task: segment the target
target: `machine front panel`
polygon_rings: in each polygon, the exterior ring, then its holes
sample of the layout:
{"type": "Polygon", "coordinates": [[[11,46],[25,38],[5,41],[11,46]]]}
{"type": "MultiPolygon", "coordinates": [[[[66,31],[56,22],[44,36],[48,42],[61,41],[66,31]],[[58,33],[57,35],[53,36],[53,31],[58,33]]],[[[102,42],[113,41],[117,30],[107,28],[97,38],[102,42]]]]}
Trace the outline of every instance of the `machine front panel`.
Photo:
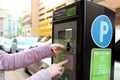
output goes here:
{"type": "Polygon", "coordinates": [[[56,55],[53,59],[53,63],[57,63],[62,61],[66,59],[69,59],[69,63],[68,63],[64,65],[65,67],[65,71],[62,77],[58,79],[53,79],[56,80],[77,80],[75,79],[76,71],[76,35],[77,25],[77,21],[70,21],[72,22],[67,22],[54,24],[54,32],[53,43],[58,43],[66,46],[67,50],[63,52],[57,56],[56,55]]]}

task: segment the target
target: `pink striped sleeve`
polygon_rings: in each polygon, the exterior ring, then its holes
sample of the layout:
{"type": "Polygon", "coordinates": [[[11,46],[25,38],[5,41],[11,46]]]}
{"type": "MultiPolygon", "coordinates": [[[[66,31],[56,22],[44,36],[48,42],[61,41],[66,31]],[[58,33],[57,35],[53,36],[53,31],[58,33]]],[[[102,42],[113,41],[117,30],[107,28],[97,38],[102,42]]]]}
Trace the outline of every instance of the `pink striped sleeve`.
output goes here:
{"type": "Polygon", "coordinates": [[[45,69],[42,70],[33,75],[29,78],[26,80],[52,80],[52,78],[49,72],[45,69]]]}
{"type": "Polygon", "coordinates": [[[13,70],[19,68],[26,67],[26,66],[42,59],[48,57],[53,56],[53,54],[50,48],[50,44],[43,44],[42,46],[42,43],[39,47],[28,50],[21,52],[13,54],[8,54],[4,52],[0,51],[0,59],[2,62],[4,69],[5,70],[13,70]]]}

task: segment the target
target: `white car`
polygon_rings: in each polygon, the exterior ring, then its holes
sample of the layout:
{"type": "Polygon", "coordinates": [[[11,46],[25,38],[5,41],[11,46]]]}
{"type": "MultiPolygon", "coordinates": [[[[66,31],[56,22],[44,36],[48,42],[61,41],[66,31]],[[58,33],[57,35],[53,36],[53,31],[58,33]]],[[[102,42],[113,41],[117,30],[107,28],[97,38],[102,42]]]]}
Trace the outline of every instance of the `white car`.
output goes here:
{"type": "Polygon", "coordinates": [[[52,43],[52,38],[48,39],[47,40],[44,38],[44,40],[42,39],[39,42],[37,42],[30,46],[30,48],[33,48],[41,45],[45,43],[52,43]],[[45,40],[45,41],[44,41],[45,40]]]}
{"type": "Polygon", "coordinates": [[[6,52],[11,52],[12,40],[8,39],[6,39],[3,46],[3,50],[6,52]]]}
{"type": "Polygon", "coordinates": [[[2,37],[0,37],[0,49],[3,50],[3,46],[5,42],[6,38],[2,37]]]}
{"type": "Polygon", "coordinates": [[[37,42],[37,38],[31,37],[18,37],[16,38],[17,40],[17,50],[18,52],[21,51],[29,49],[31,45],[35,44],[37,42]]]}

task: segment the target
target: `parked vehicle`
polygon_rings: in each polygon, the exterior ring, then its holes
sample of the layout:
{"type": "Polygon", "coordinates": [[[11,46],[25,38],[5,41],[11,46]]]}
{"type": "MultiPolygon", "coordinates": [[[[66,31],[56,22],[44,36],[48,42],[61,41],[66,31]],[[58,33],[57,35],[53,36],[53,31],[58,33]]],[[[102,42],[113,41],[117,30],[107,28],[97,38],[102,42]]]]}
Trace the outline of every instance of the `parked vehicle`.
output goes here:
{"type": "Polygon", "coordinates": [[[16,48],[17,52],[25,50],[30,48],[30,46],[37,42],[37,38],[31,37],[19,37],[15,38],[17,39],[17,50],[16,48]]]}
{"type": "Polygon", "coordinates": [[[114,56],[116,61],[120,61],[120,30],[116,30],[116,33],[115,36],[116,34],[115,39],[115,51],[114,56]]]}
{"type": "Polygon", "coordinates": [[[0,37],[0,50],[3,50],[3,46],[5,42],[6,38],[2,37],[0,37]]]}
{"type": "Polygon", "coordinates": [[[12,40],[8,39],[6,39],[3,46],[3,50],[6,52],[11,52],[12,40]]]}
{"type": "Polygon", "coordinates": [[[42,59],[42,60],[32,64],[26,67],[25,72],[27,73],[34,74],[39,71],[39,70],[48,68],[51,64],[51,58],[44,58],[46,59],[42,59]]]}
{"type": "Polygon", "coordinates": [[[44,37],[39,41],[38,41],[29,47],[32,48],[33,48],[45,43],[52,43],[52,38],[46,39],[48,38],[44,37]]]}
{"type": "Polygon", "coordinates": [[[114,80],[120,80],[120,76],[119,78],[120,72],[120,30],[116,30],[115,41],[115,48],[114,57],[115,61],[114,66],[114,73],[115,71],[114,76],[114,80]]]}

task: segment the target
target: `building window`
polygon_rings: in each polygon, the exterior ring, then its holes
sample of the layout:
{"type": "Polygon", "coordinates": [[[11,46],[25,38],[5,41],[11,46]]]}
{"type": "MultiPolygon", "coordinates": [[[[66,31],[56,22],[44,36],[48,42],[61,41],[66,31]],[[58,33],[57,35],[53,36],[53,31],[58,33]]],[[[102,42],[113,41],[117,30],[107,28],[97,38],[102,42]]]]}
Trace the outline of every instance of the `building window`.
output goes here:
{"type": "Polygon", "coordinates": [[[2,19],[4,18],[0,17],[0,21],[4,20],[2,19]]]}
{"type": "Polygon", "coordinates": [[[3,32],[0,32],[0,35],[3,36],[3,32]]]}

